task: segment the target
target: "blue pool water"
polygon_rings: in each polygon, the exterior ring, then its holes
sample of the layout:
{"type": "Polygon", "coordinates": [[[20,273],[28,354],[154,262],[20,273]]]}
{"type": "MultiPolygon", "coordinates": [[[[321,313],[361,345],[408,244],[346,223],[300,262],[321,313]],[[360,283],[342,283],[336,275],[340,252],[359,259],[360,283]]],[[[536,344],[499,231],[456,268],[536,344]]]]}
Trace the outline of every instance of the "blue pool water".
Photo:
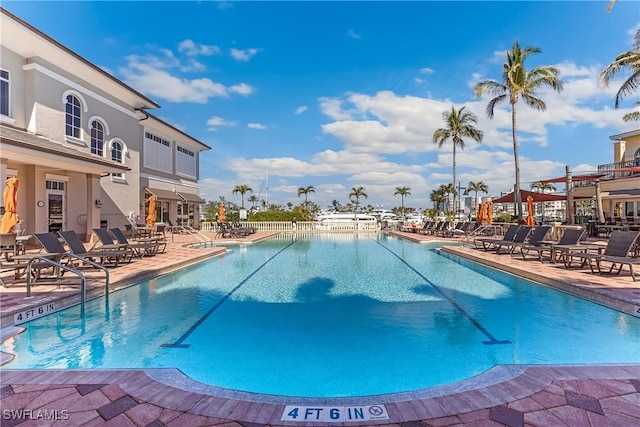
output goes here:
{"type": "Polygon", "coordinates": [[[81,318],[77,306],[28,323],[26,331],[5,343],[1,349],[18,355],[6,368],[131,368],[176,367],[195,380],[225,388],[277,395],[316,397],[362,396],[415,390],[469,378],[499,364],[640,363],[640,319],[468,262],[459,263],[437,253],[433,246],[421,245],[382,235],[337,235],[281,237],[249,247],[237,247],[226,255],[112,294],[107,302],[103,297],[87,303],[85,319],[81,318]]]}

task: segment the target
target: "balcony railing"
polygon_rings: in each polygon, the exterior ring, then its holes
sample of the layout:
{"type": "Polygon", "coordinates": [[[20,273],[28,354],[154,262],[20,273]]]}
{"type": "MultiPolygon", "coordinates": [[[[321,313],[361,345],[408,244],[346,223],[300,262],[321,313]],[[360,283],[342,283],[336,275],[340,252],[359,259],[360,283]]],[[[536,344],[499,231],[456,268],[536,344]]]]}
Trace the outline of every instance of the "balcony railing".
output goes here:
{"type": "MultiPolygon", "coordinates": [[[[598,174],[602,175],[599,180],[608,180],[640,175],[640,172],[634,171],[620,171],[620,169],[635,167],[640,167],[640,159],[634,159],[620,162],[598,165],[598,174]]],[[[574,187],[591,187],[595,185],[595,181],[574,181],[574,187]]]]}
{"type": "Polygon", "coordinates": [[[611,179],[625,177],[639,174],[638,172],[628,171],[616,171],[617,169],[621,169],[635,167],[640,167],[640,159],[634,159],[625,161],[607,164],[599,165],[598,168],[598,174],[606,174],[600,179],[611,179]]]}

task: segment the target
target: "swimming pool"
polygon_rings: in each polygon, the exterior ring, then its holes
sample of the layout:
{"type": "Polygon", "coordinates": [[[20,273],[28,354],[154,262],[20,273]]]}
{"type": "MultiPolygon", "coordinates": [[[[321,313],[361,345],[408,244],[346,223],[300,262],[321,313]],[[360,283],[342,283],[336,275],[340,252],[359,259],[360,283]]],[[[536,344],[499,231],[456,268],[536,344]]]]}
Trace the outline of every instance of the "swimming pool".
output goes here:
{"type": "Polygon", "coordinates": [[[1,350],[18,355],[6,368],[131,368],[176,367],[195,380],[225,388],[274,395],[313,397],[365,396],[408,391],[455,382],[479,374],[497,364],[640,363],[640,319],[469,262],[459,263],[438,254],[433,246],[421,245],[384,235],[329,234],[316,236],[285,236],[248,247],[240,245],[226,255],[112,294],[108,302],[102,298],[87,302],[86,317],[81,319],[77,306],[27,323],[25,332],[5,343],[1,350]]]}

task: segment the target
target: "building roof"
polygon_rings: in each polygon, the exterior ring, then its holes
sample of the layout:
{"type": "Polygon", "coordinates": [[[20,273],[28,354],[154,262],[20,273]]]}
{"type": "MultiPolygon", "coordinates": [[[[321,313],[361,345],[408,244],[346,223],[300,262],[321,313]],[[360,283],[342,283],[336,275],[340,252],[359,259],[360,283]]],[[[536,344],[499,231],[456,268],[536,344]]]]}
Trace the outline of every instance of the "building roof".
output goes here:
{"type": "MultiPolygon", "coordinates": [[[[60,43],[46,34],[11,13],[4,8],[0,6],[0,15],[3,19],[2,26],[2,45],[28,58],[38,56],[53,64],[67,70],[75,67],[74,73],[81,76],[87,80],[87,75],[96,78],[104,78],[111,88],[106,90],[114,94],[116,90],[124,90],[129,96],[128,102],[136,108],[159,108],[160,105],[146,96],[134,89],[103,69],[94,64],[60,43]],[[12,22],[19,26],[11,26],[12,22]],[[56,49],[51,49],[52,45],[56,49]]],[[[93,80],[88,77],[88,81],[93,80]]]]}
{"type": "Polygon", "coordinates": [[[634,130],[614,135],[611,135],[609,138],[612,140],[621,140],[627,137],[637,136],[640,135],[640,129],[636,129],[634,130]]]}
{"type": "Polygon", "coordinates": [[[190,139],[191,141],[196,143],[202,146],[202,150],[200,151],[206,150],[210,150],[211,147],[196,139],[182,130],[161,119],[154,115],[153,115],[146,111],[141,111],[145,114],[150,118],[151,118],[179,133],[190,139]]]}

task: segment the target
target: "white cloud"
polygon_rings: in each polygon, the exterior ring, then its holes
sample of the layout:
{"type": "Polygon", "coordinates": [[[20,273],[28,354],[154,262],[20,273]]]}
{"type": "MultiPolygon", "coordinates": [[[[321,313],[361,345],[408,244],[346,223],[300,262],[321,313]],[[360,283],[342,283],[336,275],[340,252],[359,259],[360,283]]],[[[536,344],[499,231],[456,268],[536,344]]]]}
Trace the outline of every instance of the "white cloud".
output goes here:
{"type": "Polygon", "coordinates": [[[425,74],[433,74],[434,72],[433,68],[425,67],[421,69],[420,68],[420,73],[425,74]]]}
{"type": "Polygon", "coordinates": [[[218,116],[214,116],[209,119],[208,119],[206,123],[209,131],[216,131],[218,127],[227,126],[232,126],[232,127],[237,125],[237,123],[233,121],[228,121],[218,116]]]}
{"type": "Polygon", "coordinates": [[[196,55],[211,56],[220,53],[220,49],[218,46],[212,45],[197,44],[192,40],[186,39],[178,44],[178,51],[184,53],[189,56],[198,56],[196,55]]]}
{"type": "Polygon", "coordinates": [[[362,39],[362,36],[355,32],[355,31],[351,29],[347,31],[347,36],[354,39],[362,39]]]}
{"type": "Polygon", "coordinates": [[[124,78],[125,82],[148,96],[156,97],[173,102],[183,102],[206,103],[211,97],[228,97],[230,92],[246,95],[253,92],[253,88],[245,83],[237,84],[229,87],[205,77],[193,79],[182,78],[171,74],[170,69],[179,67],[179,63],[175,59],[170,52],[166,52],[165,59],[157,56],[127,56],[127,66],[120,69],[120,73],[124,78]]]}
{"type": "Polygon", "coordinates": [[[258,49],[254,48],[246,49],[242,49],[232,48],[230,51],[231,56],[238,61],[248,61],[254,56],[258,53],[258,49]]]}
{"type": "Polygon", "coordinates": [[[306,106],[301,106],[297,108],[296,109],[294,113],[296,115],[302,114],[304,112],[308,110],[308,107],[306,106]]]}
{"type": "Polygon", "coordinates": [[[248,128],[256,130],[264,130],[268,127],[259,123],[249,123],[247,126],[248,128]]]}

